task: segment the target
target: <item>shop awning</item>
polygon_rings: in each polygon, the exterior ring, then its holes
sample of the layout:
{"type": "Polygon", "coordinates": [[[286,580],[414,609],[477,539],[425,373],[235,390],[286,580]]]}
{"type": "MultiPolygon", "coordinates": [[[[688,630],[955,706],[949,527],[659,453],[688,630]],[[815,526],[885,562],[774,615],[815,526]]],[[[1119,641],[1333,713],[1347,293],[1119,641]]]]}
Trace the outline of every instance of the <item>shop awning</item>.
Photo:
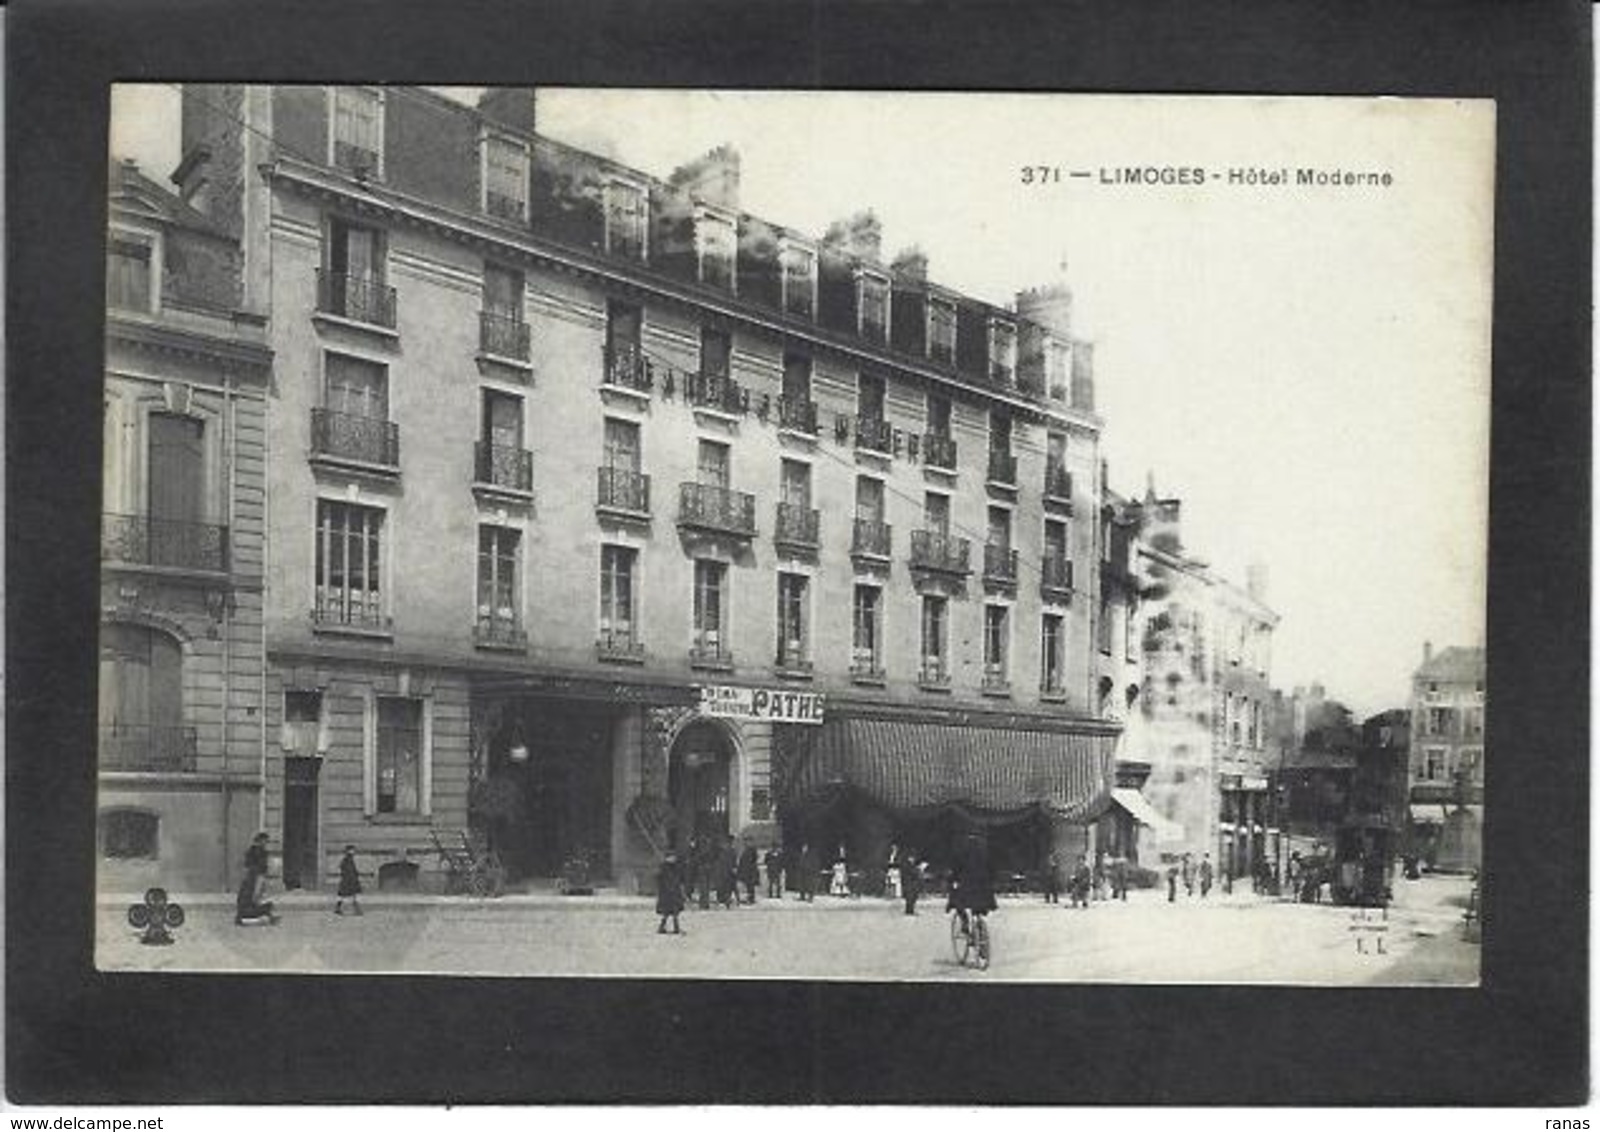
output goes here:
{"type": "Polygon", "coordinates": [[[891,810],[924,810],[950,806],[998,816],[1039,809],[1070,820],[1090,820],[1109,806],[1115,779],[1115,732],[1071,732],[885,718],[831,716],[820,729],[815,743],[792,770],[785,794],[795,804],[822,798],[841,787],[851,788],[875,803],[891,810]]]}
{"type": "Polygon", "coordinates": [[[1182,841],[1184,834],[1183,827],[1178,823],[1164,817],[1154,808],[1138,789],[1120,787],[1113,790],[1113,801],[1141,824],[1151,829],[1157,841],[1182,841]]]}

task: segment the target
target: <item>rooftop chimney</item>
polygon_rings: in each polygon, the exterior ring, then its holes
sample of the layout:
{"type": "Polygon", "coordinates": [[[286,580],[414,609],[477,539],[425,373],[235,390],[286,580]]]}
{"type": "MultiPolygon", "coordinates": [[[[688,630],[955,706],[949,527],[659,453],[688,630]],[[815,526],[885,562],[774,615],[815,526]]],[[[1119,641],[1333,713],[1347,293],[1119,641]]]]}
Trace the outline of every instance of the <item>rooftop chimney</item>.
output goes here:
{"type": "Polygon", "coordinates": [[[899,252],[891,263],[891,270],[897,278],[910,282],[926,283],[928,273],[928,256],[919,246],[914,245],[899,252]]]}
{"type": "Polygon", "coordinates": [[[536,117],[536,89],[531,87],[494,87],[486,90],[479,96],[477,109],[484,118],[515,130],[531,134],[535,131],[536,117]]]}
{"type": "Polygon", "coordinates": [[[823,243],[856,258],[876,262],[881,260],[882,223],[870,209],[831,223],[823,238],[823,243]]]}
{"type": "Polygon", "coordinates": [[[1432,659],[1433,649],[1431,641],[1425,641],[1423,648],[1423,660],[1424,664],[1428,663],[1432,659]]]}
{"type": "Polygon", "coordinates": [[[740,210],[740,154],[729,145],[721,145],[675,170],[669,179],[670,183],[708,204],[735,212],[740,210]]]}

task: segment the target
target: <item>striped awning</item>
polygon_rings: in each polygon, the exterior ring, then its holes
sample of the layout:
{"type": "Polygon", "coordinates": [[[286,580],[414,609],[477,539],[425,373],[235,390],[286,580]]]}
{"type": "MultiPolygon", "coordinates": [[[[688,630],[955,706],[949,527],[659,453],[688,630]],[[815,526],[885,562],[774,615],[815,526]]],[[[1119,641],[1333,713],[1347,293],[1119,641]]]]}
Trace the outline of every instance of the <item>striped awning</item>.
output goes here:
{"type": "Polygon", "coordinates": [[[1113,801],[1141,824],[1151,829],[1156,841],[1181,841],[1184,837],[1184,829],[1182,825],[1163,816],[1155,809],[1138,789],[1119,787],[1113,790],[1113,801]]]}
{"type": "Polygon", "coordinates": [[[1110,803],[1115,782],[1115,733],[1031,730],[913,720],[832,716],[823,725],[814,745],[795,768],[788,784],[787,797],[797,804],[820,798],[841,787],[849,787],[881,806],[894,810],[922,810],[948,806],[997,815],[1040,809],[1070,820],[1088,820],[1102,813],[1110,803]]]}

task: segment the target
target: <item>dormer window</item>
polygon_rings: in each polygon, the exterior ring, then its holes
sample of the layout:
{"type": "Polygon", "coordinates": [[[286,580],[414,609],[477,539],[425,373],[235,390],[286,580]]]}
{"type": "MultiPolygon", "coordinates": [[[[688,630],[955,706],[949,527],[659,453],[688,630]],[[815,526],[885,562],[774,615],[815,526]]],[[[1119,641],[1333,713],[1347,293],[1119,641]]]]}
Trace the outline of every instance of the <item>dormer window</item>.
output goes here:
{"type": "Polygon", "coordinates": [[[527,146],[523,142],[489,133],[483,140],[483,211],[492,217],[513,221],[524,221],[527,217],[529,158],[527,146]]]}
{"type": "Polygon", "coordinates": [[[785,242],[780,251],[782,290],[782,306],[786,313],[807,319],[814,318],[817,276],[815,251],[803,245],[785,242]]]}
{"type": "Polygon", "coordinates": [[[951,364],[955,358],[956,336],[956,314],[954,304],[945,299],[930,296],[927,305],[927,354],[933,360],[951,364]]]}
{"type": "Polygon", "coordinates": [[[331,90],[330,164],[359,177],[381,177],[383,169],[383,96],[381,91],[364,87],[336,87],[331,90]]]}
{"type": "Polygon", "coordinates": [[[702,283],[728,290],[736,290],[735,263],[737,229],[735,219],[730,215],[701,204],[697,208],[695,229],[699,279],[702,283]]]}
{"type": "Polygon", "coordinates": [[[1046,340],[1046,362],[1049,398],[1053,401],[1065,403],[1070,400],[1071,378],[1071,348],[1069,344],[1049,336],[1046,340]]]}
{"type": "Polygon", "coordinates": [[[990,362],[990,380],[1001,387],[1012,387],[1016,384],[1017,336],[1015,325],[1007,320],[992,317],[989,323],[988,355],[990,362]]]}
{"type": "Polygon", "coordinates": [[[605,248],[608,253],[643,262],[648,260],[647,240],[649,201],[645,188],[637,183],[613,178],[605,186],[605,248]]]}
{"type": "Polygon", "coordinates": [[[873,342],[888,342],[890,328],[890,282],[887,277],[874,272],[858,269],[856,282],[857,286],[858,331],[863,338],[873,342]]]}
{"type": "Polygon", "coordinates": [[[160,270],[157,238],[153,235],[118,230],[112,232],[108,240],[106,279],[108,307],[129,311],[149,313],[159,308],[159,286],[160,270]]]}

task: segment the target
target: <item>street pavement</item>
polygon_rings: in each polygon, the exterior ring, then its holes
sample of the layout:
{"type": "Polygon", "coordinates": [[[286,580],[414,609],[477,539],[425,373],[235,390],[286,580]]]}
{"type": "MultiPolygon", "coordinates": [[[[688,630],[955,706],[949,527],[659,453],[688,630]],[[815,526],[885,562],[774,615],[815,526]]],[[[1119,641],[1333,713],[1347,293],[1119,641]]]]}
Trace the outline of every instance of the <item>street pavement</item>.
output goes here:
{"type": "Polygon", "coordinates": [[[183,896],[186,920],[170,946],[144,946],[126,920],[129,899],[107,896],[99,900],[97,964],[102,970],[339,973],[408,973],[524,976],[728,977],[867,980],[1354,985],[1365,983],[1472,985],[1478,980],[1479,947],[1461,941],[1461,913],[1470,884],[1463,878],[1427,877],[1397,883],[1396,901],[1387,912],[1276,901],[1241,890],[1168,902],[1164,891],[1136,891],[1124,902],[1096,902],[1086,910],[1043,903],[1039,897],[1004,898],[991,920],[995,956],[987,972],[960,967],[953,956],[941,897],[922,902],[917,917],[906,917],[896,901],[819,896],[813,905],[790,898],[727,910],[690,908],[682,917],[684,936],[658,935],[652,901],[632,896],[563,897],[548,893],[494,899],[378,894],[363,897],[364,916],[334,916],[332,895],[296,893],[278,897],[279,925],[245,928],[232,923],[232,900],[222,895],[183,896]]]}

